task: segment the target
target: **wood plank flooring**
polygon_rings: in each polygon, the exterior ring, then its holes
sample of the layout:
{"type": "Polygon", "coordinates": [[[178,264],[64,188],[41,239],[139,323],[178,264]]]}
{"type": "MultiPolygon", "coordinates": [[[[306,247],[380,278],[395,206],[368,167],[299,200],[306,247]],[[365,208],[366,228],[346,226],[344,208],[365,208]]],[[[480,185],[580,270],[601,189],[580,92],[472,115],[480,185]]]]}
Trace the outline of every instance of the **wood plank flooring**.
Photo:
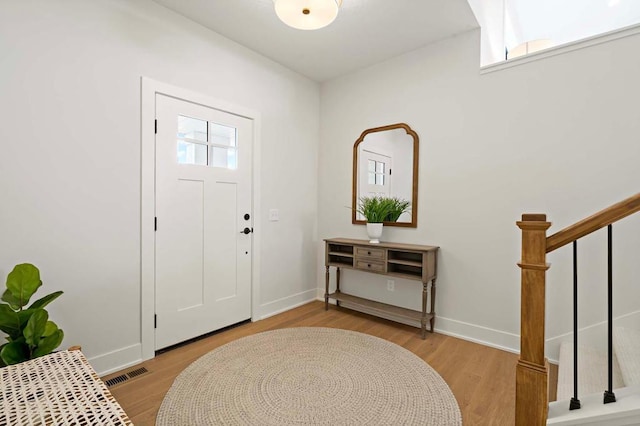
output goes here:
{"type": "MultiPolygon", "coordinates": [[[[164,396],[175,378],[180,372],[199,357],[224,344],[239,338],[264,331],[282,328],[308,326],[331,327],[352,330],[383,338],[406,348],[424,360],[438,372],[448,384],[455,396],[461,409],[464,425],[514,425],[515,372],[518,355],[436,333],[427,335],[426,340],[421,340],[418,329],[335,306],[325,311],[323,302],[313,302],[264,320],[235,327],[161,354],[150,360],[125,371],[144,366],[151,372],[110,388],[111,392],[137,426],[155,425],[155,418],[164,396]]],[[[115,373],[103,378],[108,379],[122,373],[115,373]]]]}

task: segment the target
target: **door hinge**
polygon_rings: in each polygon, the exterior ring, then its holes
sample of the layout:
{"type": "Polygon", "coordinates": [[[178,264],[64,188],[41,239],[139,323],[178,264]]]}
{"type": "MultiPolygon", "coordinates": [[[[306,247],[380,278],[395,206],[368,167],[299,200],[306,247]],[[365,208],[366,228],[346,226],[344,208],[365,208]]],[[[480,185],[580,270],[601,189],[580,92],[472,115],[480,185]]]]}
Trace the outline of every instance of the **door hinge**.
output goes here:
{"type": "Polygon", "coordinates": [[[158,122],[156,118],[155,120],[155,134],[157,134],[158,126],[158,122]]]}
{"type": "Polygon", "coordinates": [[[389,170],[389,175],[393,174],[392,173],[392,171],[390,168],[389,170]]]}
{"type": "Polygon", "coordinates": [[[157,231],[157,217],[154,217],[154,231],[157,231]]]}
{"type": "Polygon", "coordinates": [[[158,328],[157,327],[157,314],[154,314],[154,329],[158,328]]]}

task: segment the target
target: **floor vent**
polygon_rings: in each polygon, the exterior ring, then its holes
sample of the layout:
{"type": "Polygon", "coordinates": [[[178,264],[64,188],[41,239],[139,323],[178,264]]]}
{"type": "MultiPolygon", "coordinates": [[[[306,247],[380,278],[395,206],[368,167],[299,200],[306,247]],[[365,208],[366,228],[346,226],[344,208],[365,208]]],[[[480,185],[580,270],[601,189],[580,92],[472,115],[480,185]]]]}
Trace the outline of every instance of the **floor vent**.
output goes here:
{"type": "Polygon", "coordinates": [[[130,379],[129,378],[126,374],[123,374],[110,379],[105,381],[105,383],[107,387],[111,387],[117,384],[122,383],[130,379]]]}
{"type": "Polygon", "coordinates": [[[137,377],[146,373],[149,371],[144,367],[143,367],[127,372],[123,374],[104,381],[108,388],[120,384],[129,380],[130,379],[137,377]]]}
{"type": "Polygon", "coordinates": [[[143,374],[147,373],[148,371],[145,367],[141,367],[141,368],[127,372],[126,375],[130,378],[136,377],[143,374]]]}

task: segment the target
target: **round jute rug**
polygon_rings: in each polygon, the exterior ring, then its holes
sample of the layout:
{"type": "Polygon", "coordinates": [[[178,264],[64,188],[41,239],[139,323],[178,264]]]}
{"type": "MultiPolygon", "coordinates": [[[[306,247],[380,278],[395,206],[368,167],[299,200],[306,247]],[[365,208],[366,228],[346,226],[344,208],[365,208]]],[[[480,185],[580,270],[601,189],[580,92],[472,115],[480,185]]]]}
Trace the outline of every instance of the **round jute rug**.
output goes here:
{"type": "Polygon", "coordinates": [[[242,338],[225,345],[205,355],[193,363],[178,376],[165,397],[159,411],[156,424],[160,426],[246,425],[462,425],[461,415],[453,394],[442,378],[426,363],[408,350],[382,339],[356,332],[329,328],[305,328],[275,330],[242,338]]]}

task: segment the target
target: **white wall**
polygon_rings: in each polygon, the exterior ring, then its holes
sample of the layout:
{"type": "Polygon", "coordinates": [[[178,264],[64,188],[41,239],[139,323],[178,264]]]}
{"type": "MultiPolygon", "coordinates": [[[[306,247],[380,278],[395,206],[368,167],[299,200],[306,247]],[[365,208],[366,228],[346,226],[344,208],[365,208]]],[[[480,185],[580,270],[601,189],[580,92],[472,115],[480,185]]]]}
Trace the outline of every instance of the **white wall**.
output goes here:
{"type": "MultiPolygon", "coordinates": [[[[319,201],[319,238],[338,237],[366,238],[365,227],[351,224],[347,206],[351,196],[351,149],[363,129],[399,122],[407,122],[420,136],[419,211],[418,229],[384,229],[383,240],[440,245],[436,329],[515,350],[519,348],[519,314],[520,272],[516,265],[520,255],[520,233],[515,223],[523,213],[547,213],[554,232],[640,191],[639,145],[640,119],[636,102],[640,97],[640,56],[628,54],[640,48],[640,36],[633,36],[485,74],[479,74],[479,30],[449,39],[324,84],[321,93],[321,125],[319,201]]],[[[616,316],[640,310],[640,263],[636,260],[640,249],[640,217],[631,217],[615,226],[616,316]]],[[[580,241],[581,310],[580,326],[594,324],[605,319],[606,271],[606,231],[580,241]]],[[[547,337],[559,336],[571,329],[571,278],[570,247],[550,255],[547,337]]],[[[385,277],[348,271],[344,275],[344,290],[420,310],[419,282],[396,282],[396,292],[387,292],[385,277]]],[[[323,267],[318,268],[319,295],[324,292],[323,267]]]]}
{"type": "Polygon", "coordinates": [[[40,267],[44,284],[42,294],[60,289],[66,293],[49,307],[52,318],[66,331],[64,346],[79,344],[101,372],[138,360],[140,356],[140,92],[140,76],[145,76],[257,111],[261,114],[261,171],[259,188],[261,211],[255,211],[255,228],[261,235],[260,305],[253,308],[258,318],[316,297],[315,279],[317,183],[317,155],[319,124],[319,85],[147,0],[71,0],[63,1],[31,0],[0,2],[0,192],[0,276],[2,280],[16,263],[31,262],[40,267]],[[269,208],[280,208],[280,222],[267,221],[269,208]]]}

